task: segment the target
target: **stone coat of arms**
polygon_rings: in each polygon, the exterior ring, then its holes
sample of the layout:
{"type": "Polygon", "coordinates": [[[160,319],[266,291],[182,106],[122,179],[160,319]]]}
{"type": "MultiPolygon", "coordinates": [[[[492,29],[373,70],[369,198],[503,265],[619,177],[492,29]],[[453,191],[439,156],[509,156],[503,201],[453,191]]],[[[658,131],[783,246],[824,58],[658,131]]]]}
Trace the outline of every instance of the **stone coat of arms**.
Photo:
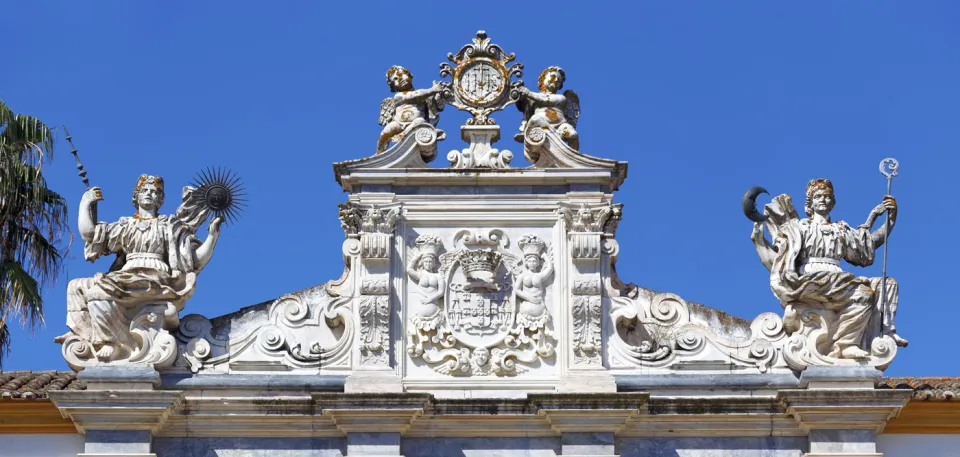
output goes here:
{"type": "Polygon", "coordinates": [[[461,230],[454,235],[454,250],[440,254],[443,247],[439,237],[427,234],[419,236],[408,269],[408,274],[416,283],[414,290],[420,299],[419,307],[413,307],[407,333],[408,339],[407,352],[413,358],[422,360],[436,371],[444,374],[509,375],[521,373],[541,358],[553,356],[551,317],[546,305],[545,287],[553,272],[552,259],[545,242],[537,235],[525,234],[517,243],[524,256],[519,256],[509,251],[509,238],[501,229],[479,231],[461,230]]]}

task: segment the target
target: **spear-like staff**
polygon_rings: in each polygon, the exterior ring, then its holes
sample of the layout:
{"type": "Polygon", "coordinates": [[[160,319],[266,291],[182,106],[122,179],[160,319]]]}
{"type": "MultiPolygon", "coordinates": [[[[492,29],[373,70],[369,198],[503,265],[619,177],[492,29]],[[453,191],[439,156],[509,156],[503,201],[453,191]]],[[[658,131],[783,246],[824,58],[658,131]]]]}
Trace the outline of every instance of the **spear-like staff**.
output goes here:
{"type": "Polygon", "coordinates": [[[78,157],[78,152],[74,145],[72,141],[72,136],[68,132],[65,124],[63,127],[65,136],[67,140],[71,147],[71,154],[75,157],[78,173],[87,189],[90,189],[89,181],[87,177],[86,178],[87,173],[84,168],[78,157]]]}
{"type": "MultiPolygon", "coordinates": [[[[887,263],[887,258],[888,240],[890,228],[890,216],[889,209],[885,212],[884,229],[884,236],[881,287],[880,306],[881,316],[885,317],[886,281],[887,275],[886,271],[887,263]]],[[[879,168],[880,172],[886,177],[887,183],[886,196],[891,196],[891,187],[893,178],[898,176],[899,162],[893,158],[886,158],[880,162],[879,168]]],[[[882,317],[881,322],[881,332],[882,332],[884,324],[882,317]]]]}

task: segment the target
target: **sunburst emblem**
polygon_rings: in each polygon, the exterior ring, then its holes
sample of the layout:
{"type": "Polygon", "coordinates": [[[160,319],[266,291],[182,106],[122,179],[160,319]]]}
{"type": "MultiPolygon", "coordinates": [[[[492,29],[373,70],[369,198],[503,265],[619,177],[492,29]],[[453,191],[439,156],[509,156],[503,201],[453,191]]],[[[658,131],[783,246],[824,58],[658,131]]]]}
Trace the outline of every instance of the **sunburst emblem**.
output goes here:
{"type": "Polygon", "coordinates": [[[193,184],[196,188],[202,204],[206,206],[215,217],[222,217],[227,224],[234,222],[239,216],[246,204],[246,193],[243,184],[238,175],[228,169],[220,168],[209,168],[199,172],[194,178],[193,184]]]}

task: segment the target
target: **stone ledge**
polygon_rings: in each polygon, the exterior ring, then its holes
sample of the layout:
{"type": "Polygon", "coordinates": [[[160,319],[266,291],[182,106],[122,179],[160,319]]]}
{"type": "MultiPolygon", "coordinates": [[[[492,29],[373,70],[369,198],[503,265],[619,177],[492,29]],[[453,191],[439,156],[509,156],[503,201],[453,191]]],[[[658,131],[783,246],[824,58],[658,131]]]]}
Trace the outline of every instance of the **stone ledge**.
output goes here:
{"type": "Polygon", "coordinates": [[[271,390],[290,389],[300,389],[314,391],[342,391],[347,377],[343,375],[252,374],[251,374],[163,374],[161,378],[160,389],[186,390],[191,389],[215,390],[242,389],[271,390]]]}
{"type": "Polygon", "coordinates": [[[812,429],[872,430],[878,433],[882,432],[888,421],[896,416],[911,398],[911,392],[896,390],[865,390],[861,389],[845,390],[824,389],[822,390],[783,390],[778,393],[777,398],[786,408],[786,413],[796,419],[804,431],[808,432],[812,429]]]}
{"type": "Polygon", "coordinates": [[[124,390],[88,390],[84,391],[67,391],[51,392],[50,397],[63,416],[70,419],[81,434],[89,430],[147,430],[153,432],[160,430],[169,415],[183,401],[183,393],[178,391],[124,390]]]}
{"type": "Polygon", "coordinates": [[[679,389],[700,388],[737,390],[742,389],[773,389],[796,388],[800,386],[798,378],[791,373],[780,373],[776,374],[682,374],[643,375],[631,374],[615,375],[618,391],[646,391],[662,389],[679,389]]]}

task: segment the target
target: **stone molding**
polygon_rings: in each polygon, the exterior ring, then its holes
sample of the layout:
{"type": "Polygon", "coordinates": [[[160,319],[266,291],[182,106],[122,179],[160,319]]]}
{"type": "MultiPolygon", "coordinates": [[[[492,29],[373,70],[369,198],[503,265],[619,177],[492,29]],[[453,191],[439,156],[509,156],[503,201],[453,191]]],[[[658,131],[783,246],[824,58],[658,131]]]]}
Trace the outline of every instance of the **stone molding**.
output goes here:
{"type": "Polygon", "coordinates": [[[802,390],[781,390],[776,397],[784,404],[787,414],[795,418],[804,432],[816,429],[859,430],[871,430],[878,434],[883,431],[888,421],[896,417],[912,396],[910,392],[901,390],[855,389],[844,390],[836,389],[802,390]]]}
{"type": "Polygon", "coordinates": [[[166,421],[183,400],[183,391],[142,390],[86,390],[84,391],[67,391],[51,392],[50,397],[63,416],[73,422],[78,432],[83,434],[90,430],[144,430],[154,433],[162,429],[166,421]]]}
{"type": "Polygon", "coordinates": [[[405,437],[549,437],[572,432],[612,433],[619,437],[721,437],[806,436],[813,430],[862,430],[879,433],[890,419],[895,418],[911,395],[910,391],[873,389],[829,390],[788,389],[756,392],[750,397],[734,394],[681,397],[646,393],[554,394],[528,394],[525,398],[444,399],[428,394],[394,393],[312,393],[282,389],[271,391],[229,389],[196,391],[168,390],[95,390],[50,392],[63,417],[70,418],[81,433],[91,429],[144,430],[161,437],[304,437],[341,437],[351,433],[398,433],[405,437]]]}

